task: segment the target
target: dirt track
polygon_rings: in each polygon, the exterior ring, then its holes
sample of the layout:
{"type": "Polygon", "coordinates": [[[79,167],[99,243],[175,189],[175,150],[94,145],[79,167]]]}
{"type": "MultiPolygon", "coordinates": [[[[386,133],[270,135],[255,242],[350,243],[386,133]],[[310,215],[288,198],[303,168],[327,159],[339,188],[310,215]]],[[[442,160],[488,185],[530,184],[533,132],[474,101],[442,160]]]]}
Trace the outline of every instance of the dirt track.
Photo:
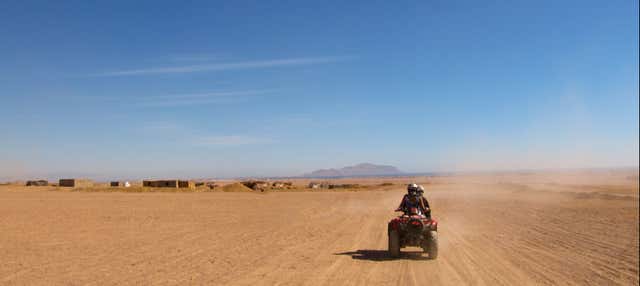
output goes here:
{"type": "Polygon", "coordinates": [[[407,253],[401,259],[391,260],[386,255],[386,222],[394,215],[392,211],[402,195],[402,191],[249,194],[243,193],[79,193],[42,191],[18,191],[0,187],[0,285],[53,284],[232,284],[393,285],[449,285],[472,284],[480,285],[549,284],[638,284],[638,194],[606,195],[541,190],[526,185],[461,183],[432,186],[427,194],[440,224],[440,257],[434,261],[421,258],[416,249],[404,249],[407,253]]]}

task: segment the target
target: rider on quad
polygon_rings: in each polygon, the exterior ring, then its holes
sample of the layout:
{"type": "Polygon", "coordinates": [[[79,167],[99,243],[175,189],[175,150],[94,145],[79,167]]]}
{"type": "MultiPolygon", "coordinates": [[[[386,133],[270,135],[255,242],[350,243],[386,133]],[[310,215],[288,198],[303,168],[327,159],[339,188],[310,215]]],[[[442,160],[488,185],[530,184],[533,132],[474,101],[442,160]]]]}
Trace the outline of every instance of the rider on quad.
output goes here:
{"type": "Polygon", "coordinates": [[[431,218],[429,206],[427,200],[422,195],[424,189],[420,186],[416,184],[410,184],[407,188],[407,193],[396,211],[403,211],[404,214],[391,220],[388,224],[388,231],[389,253],[391,257],[399,257],[403,247],[420,247],[428,254],[430,259],[436,259],[438,255],[437,227],[438,225],[437,221],[431,218]]]}
{"type": "Polygon", "coordinates": [[[431,217],[429,203],[423,195],[424,191],[424,187],[421,186],[414,183],[407,185],[407,194],[405,194],[399,206],[395,211],[403,211],[406,215],[411,208],[416,208],[429,219],[431,217]]]}

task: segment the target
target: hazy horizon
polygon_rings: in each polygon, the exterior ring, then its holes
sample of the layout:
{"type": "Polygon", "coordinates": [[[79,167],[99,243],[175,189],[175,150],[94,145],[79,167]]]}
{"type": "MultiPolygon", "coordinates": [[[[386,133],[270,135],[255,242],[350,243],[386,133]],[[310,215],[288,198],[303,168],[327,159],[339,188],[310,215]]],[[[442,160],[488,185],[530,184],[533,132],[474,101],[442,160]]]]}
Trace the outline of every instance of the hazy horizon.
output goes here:
{"type": "Polygon", "coordinates": [[[338,168],[364,162],[394,166],[408,173],[437,172],[635,167],[639,165],[638,2],[556,1],[492,3],[469,1],[462,3],[438,3],[420,2],[406,6],[396,3],[239,3],[166,4],[149,1],[113,1],[105,2],[0,3],[3,43],[0,47],[0,139],[0,180],[73,177],[138,179],[148,177],[212,178],[297,176],[317,169],[338,168]]]}
{"type": "Polygon", "coordinates": [[[415,176],[430,175],[434,176],[447,175],[490,174],[531,173],[593,172],[620,171],[636,171],[640,170],[640,166],[615,166],[603,167],[560,168],[517,169],[474,169],[451,171],[444,170],[434,171],[415,171],[407,172],[400,169],[402,173],[398,174],[338,176],[310,176],[308,172],[319,170],[318,169],[303,173],[297,174],[274,176],[251,175],[231,176],[216,176],[216,174],[196,176],[191,176],[187,174],[173,173],[166,172],[162,174],[153,174],[137,176],[132,176],[128,174],[121,176],[111,176],[98,173],[54,173],[37,175],[31,175],[24,177],[0,178],[0,183],[4,182],[36,180],[42,179],[52,181],[68,178],[78,178],[89,179],[101,182],[107,182],[116,180],[129,180],[138,181],[146,179],[216,179],[227,180],[252,178],[256,179],[281,178],[306,178],[311,179],[334,178],[354,178],[377,177],[392,177],[415,176]]]}

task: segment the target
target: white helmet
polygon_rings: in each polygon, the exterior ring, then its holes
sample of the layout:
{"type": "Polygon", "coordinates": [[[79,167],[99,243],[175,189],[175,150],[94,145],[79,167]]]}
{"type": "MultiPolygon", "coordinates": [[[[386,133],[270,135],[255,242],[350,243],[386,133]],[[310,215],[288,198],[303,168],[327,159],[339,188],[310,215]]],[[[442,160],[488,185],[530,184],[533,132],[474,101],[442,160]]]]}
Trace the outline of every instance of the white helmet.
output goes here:
{"type": "Polygon", "coordinates": [[[419,188],[417,184],[413,183],[412,183],[407,186],[407,191],[409,195],[416,195],[418,191],[419,188]]]}

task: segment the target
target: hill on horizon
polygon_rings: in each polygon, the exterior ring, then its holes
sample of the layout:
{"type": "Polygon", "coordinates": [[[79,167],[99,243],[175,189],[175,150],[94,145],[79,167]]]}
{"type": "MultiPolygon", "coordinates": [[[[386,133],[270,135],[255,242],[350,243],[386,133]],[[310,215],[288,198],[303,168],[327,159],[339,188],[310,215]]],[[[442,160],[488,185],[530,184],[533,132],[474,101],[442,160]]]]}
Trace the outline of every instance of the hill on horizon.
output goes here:
{"type": "Polygon", "coordinates": [[[303,177],[315,178],[342,177],[370,176],[397,175],[405,174],[397,168],[393,166],[387,165],[379,165],[368,163],[362,163],[352,166],[348,166],[338,169],[333,168],[329,169],[322,169],[316,170],[310,173],[304,174],[303,177]]]}

